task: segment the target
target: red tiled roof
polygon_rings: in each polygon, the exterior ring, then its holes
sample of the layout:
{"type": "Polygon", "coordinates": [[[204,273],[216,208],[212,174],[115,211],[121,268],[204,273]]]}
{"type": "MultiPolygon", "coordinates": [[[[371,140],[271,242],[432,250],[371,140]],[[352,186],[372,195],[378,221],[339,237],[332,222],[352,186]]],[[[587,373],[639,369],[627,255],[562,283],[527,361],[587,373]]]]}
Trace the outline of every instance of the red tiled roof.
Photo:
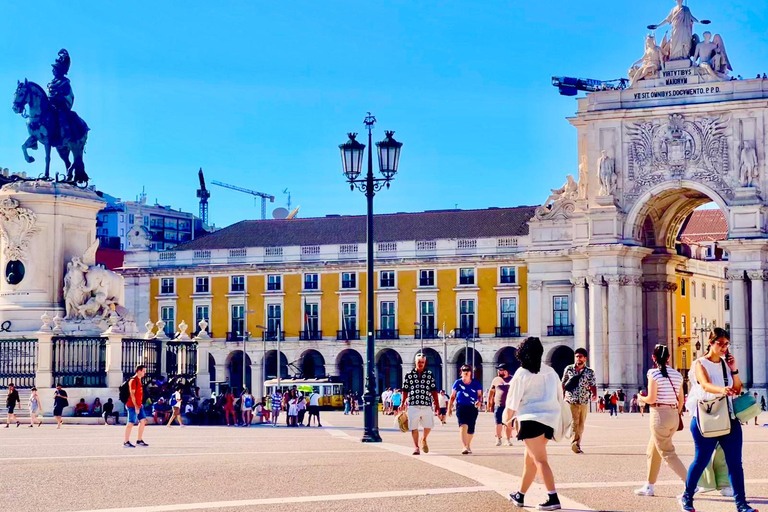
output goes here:
{"type": "MultiPolygon", "coordinates": [[[[521,206],[513,208],[492,208],[481,210],[446,210],[375,215],[374,220],[375,241],[379,242],[517,236],[528,235],[528,222],[533,216],[536,206],[521,206]]],[[[326,217],[273,220],[245,220],[186,243],[176,246],[173,250],[227,249],[232,248],[364,243],[366,239],[366,216],[327,216],[326,217]]]]}
{"type": "Polygon", "coordinates": [[[690,243],[720,241],[726,239],[728,232],[728,224],[725,216],[720,209],[714,209],[710,210],[695,210],[686,221],[680,233],[680,239],[682,243],[690,243]]]}

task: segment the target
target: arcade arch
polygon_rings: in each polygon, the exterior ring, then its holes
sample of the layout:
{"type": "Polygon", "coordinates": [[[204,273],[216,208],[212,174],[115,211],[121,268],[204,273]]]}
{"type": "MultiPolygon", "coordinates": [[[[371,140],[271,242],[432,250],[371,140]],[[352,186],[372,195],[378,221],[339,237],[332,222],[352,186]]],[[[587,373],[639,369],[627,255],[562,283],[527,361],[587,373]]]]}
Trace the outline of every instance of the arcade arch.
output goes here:
{"type": "Polygon", "coordinates": [[[376,363],[378,392],[380,394],[385,389],[389,387],[394,388],[400,388],[402,381],[402,359],[399,353],[392,349],[387,348],[379,352],[376,363]]]}
{"type": "Polygon", "coordinates": [[[426,365],[426,369],[430,370],[434,376],[438,390],[443,389],[442,368],[442,359],[439,353],[435,350],[431,348],[425,348],[422,352],[426,357],[427,361],[426,365]]]}
{"type": "Polygon", "coordinates": [[[502,348],[496,352],[494,359],[495,359],[495,365],[506,364],[508,368],[510,374],[514,374],[514,373],[520,366],[516,356],[516,348],[508,346],[502,348]]]}
{"type": "Polygon", "coordinates": [[[243,375],[243,350],[234,350],[227,355],[226,362],[226,369],[227,377],[230,387],[236,389],[238,394],[242,389],[244,385],[252,390],[251,360],[249,355],[245,354],[245,375],[243,375]]]}
{"type": "Polygon", "coordinates": [[[353,349],[347,349],[339,353],[336,359],[336,363],[339,377],[344,387],[345,392],[350,392],[362,396],[364,391],[363,386],[364,381],[363,372],[363,359],[359,352],[353,349]]]}
{"type": "MultiPolygon", "coordinates": [[[[265,380],[273,379],[277,377],[277,350],[270,350],[266,352],[265,359],[265,369],[266,375],[265,380]]],[[[289,378],[288,366],[288,362],[285,354],[281,350],[280,355],[280,374],[281,378],[289,378]]]]}
{"type": "Polygon", "coordinates": [[[300,367],[301,377],[306,378],[321,378],[326,377],[325,360],[321,353],[314,349],[310,349],[301,354],[299,369],[300,367]]]}

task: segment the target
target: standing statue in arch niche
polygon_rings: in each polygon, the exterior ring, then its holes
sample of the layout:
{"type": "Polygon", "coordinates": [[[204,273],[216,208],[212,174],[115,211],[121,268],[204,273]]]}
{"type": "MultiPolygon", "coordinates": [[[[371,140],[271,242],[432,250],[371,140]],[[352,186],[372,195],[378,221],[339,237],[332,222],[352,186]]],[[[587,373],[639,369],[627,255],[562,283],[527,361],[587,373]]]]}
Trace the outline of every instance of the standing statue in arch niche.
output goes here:
{"type": "Polygon", "coordinates": [[[581,158],[581,163],[579,164],[578,171],[579,178],[578,185],[578,199],[583,200],[587,199],[588,193],[588,187],[589,175],[587,161],[587,156],[583,155],[581,158]]]}
{"type": "Polygon", "coordinates": [[[66,75],[69,70],[71,61],[67,51],[62,49],[52,67],[54,78],[48,86],[48,93],[38,84],[26,80],[18,82],[13,102],[13,111],[26,119],[29,137],[22,146],[25,160],[29,163],[34,162],[34,158],[28,154],[28,149],[38,149],[38,142],[43,143],[45,150],[45,168],[44,179],[50,179],[50,156],[51,148],[55,148],[66,165],[66,176],[63,181],[85,185],[88,181],[88,176],[85,171],[83,157],[89,129],[87,125],[72,109],[74,97],[70,82],[66,75]],[[73,160],[69,161],[71,153],[73,160]]]}
{"type": "Polygon", "coordinates": [[[617,177],[614,159],[607,155],[607,150],[602,150],[600,156],[597,161],[598,175],[600,186],[598,196],[612,196],[616,190],[617,184],[617,177]]]}
{"type": "Polygon", "coordinates": [[[759,178],[759,173],[758,160],[754,141],[744,141],[742,147],[740,154],[740,183],[742,187],[753,187],[755,186],[754,182],[759,178]]]}

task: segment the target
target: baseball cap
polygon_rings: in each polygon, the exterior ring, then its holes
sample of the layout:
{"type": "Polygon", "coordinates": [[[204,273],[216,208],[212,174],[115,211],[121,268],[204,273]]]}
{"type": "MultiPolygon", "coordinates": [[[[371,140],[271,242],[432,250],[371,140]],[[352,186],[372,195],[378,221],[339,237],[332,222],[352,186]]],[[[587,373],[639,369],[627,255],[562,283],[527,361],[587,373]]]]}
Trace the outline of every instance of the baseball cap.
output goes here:
{"type": "Polygon", "coordinates": [[[501,363],[496,366],[497,371],[498,370],[502,370],[509,371],[506,363],[501,363]]]}

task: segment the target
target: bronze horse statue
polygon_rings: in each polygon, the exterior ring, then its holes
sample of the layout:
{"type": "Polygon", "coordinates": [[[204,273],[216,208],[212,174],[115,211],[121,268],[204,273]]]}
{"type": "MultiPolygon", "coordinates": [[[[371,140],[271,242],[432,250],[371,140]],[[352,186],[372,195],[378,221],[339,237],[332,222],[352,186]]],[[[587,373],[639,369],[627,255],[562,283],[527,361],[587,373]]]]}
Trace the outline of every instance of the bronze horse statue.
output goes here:
{"type": "Polygon", "coordinates": [[[50,157],[51,147],[55,147],[58,153],[66,165],[66,177],[64,181],[77,184],[87,184],[88,176],[85,171],[83,157],[89,129],[86,123],[74,112],[67,112],[71,117],[66,124],[59,119],[60,112],[54,108],[44,89],[40,85],[26,80],[18,83],[13,102],[13,111],[26,118],[29,137],[22,146],[25,160],[30,164],[36,160],[28,154],[28,149],[36,150],[39,142],[43,144],[45,149],[45,179],[50,179],[50,157]],[[72,153],[73,160],[69,161],[72,153]]]}

